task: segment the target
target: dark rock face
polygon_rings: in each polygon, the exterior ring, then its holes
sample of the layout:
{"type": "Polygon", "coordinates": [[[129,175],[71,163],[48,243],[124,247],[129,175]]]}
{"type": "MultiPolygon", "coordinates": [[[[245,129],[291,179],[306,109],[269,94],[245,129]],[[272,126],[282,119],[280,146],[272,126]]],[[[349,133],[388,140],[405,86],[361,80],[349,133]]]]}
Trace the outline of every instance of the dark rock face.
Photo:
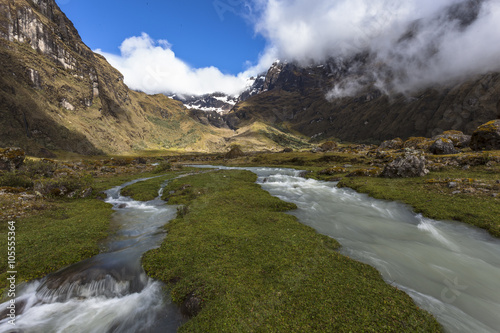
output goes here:
{"type": "Polygon", "coordinates": [[[425,157],[410,153],[406,153],[405,155],[397,158],[392,162],[385,167],[381,175],[382,177],[389,178],[401,178],[422,177],[429,173],[429,170],[426,169],[426,161],[425,157]]]}
{"type": "Polygon", "coordinates": [[[500,120],[495,120],[487,123],[478,127],[472,136],[471,143],[471,148],[476,151],[483,150],[500,150],[500,120]]]}
{"type": "Polygon", "coordinates": [[[432,154],[439,155],[445,155],[456,154],[459,152],[455,147],[453,143],[450,139],[449,139],[442,138],[438,139],[433,143],[429,149],[432,154]]]}
{"type": "Polygon", "coordinates": [[[190,109],[190,117],[204,125],[210,125],[219,128],[229,128],[229,127],[224,118],[220,113],[213,111],[206,111],[194,109],[190,109]]]}
{"type": "Polygon", "coordinates": [[[0,170],[9,171],[13,171],[20,168],[23,165],[25,157],[25,151],[19,148],[13,148],[1,149],[0,147],[0,170]]]}

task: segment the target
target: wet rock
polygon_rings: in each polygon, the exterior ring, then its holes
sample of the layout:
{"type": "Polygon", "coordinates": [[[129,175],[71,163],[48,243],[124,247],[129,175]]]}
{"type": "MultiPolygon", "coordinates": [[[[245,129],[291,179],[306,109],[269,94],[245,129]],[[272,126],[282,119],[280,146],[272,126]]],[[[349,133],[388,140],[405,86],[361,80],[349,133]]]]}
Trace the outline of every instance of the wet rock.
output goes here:
{"type": "Polygon", "coordinates": [[[0,170],[11,171],[18,169],[23,165],[25,157],[25,153],[23,149],[19,148],[8,148],[4,149],[0,148],[0,170]]]}
{"type": "Polygon", "coordinates": [[[396,139],[384,141],[379,147],[381,150],[389,149],[398,150],[403,148],[404,143],[402,139],[398,138],[396,138],[396,139]]]}
{"type": "Polygon", "coordinates": [[[425,157],[414,154],[408,153],[403,156],[397,158],[392,162],[385,167],[381,175],[382,177],[389,178],[403,178],[418,177],[422,177],[429,173],[429,171],[426,167],[426,161],[425,157]]]}
{"type": "Polygon", "coordinates": [[[452,141],[449,139],[443,138],[439,138],[430,146],[429,150],[432,154],[439,155],[448,155],[455,154],[459,153],[452,141]]]}
{"type": "Polygon", "coordinates": [[[494,120],[482,125],[476,129],[472,136],[471,141],[471,148],[476,151],[483,150],[500,150],[500,120],[494,120]]]}

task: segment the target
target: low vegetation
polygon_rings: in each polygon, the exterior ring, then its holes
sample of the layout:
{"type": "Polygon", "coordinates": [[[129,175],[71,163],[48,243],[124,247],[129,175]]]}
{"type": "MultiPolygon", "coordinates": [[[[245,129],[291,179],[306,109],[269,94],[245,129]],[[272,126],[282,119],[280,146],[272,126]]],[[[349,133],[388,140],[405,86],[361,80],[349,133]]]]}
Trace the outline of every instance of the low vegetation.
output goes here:
{"type": "MultiPolygon", "coordinates": [[[[15,224],[16,232],[16,266],[18,283],[44,277],[46,275],[70,264],[75,263],[99,253],[98,243],[107,236],[112,211],[110,206],[98,200],[88,199],[81,199],[76,201],[54,202],[50,203],[50,209],[46,209],[39,214],[17,220],[15,224]]],[[[7,257],[3,255],[0,258],[0,295],[7,283],[7,257]]],[[[7,238],[8,226],[6,221],[0,225],[0,248],[7,249],[7,238]]]]}
{"type": "Polygon", "coordinates": [[[417,308],[409,296],[385,283],[375,269],[341,255],[336,251],[339,245],[335,240],[318,234],[312,229],[301,224],[293,216],[283,213],[296,207],[271,196],[255,184],[256,175],[243,171],[214,171],[174,180],[170,183],[165,192],[170,203],[185,205],[178,217],[167,225],[168,237],[160,248],[149,252],[143,257],[144,266],[148,274],[167,283],[174,299],[192,319],[180,329],[185,332],[344,332],[373,331],[396,332],[440,331],[440,326],[431,315],[417,308]]]}

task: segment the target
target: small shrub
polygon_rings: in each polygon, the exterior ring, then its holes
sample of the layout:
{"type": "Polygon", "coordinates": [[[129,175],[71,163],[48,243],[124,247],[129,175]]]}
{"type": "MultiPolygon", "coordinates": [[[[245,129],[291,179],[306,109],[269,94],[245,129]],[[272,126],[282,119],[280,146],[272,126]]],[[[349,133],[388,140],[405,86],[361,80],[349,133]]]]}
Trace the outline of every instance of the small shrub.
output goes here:
{"type": "Polygon", "coordinates": [[[157,165],[153,171],[153,173],[160,173],[168,171],[171,171],[173,168],[172,164],[166,161],[162,161],[157,165]]]}
{"type": "Polygon", "coordinates": [[[25,188],[32,188],[33,186],[33,181],[26,175],[16,172],[6,172],[0,175],[0,186],[4,187],[25,188]]]}
{"type": "Polygon", "coordinates": [[[82,176],[74,176],[74,175],[52,178],[41,179],[35,182],[34,186],[34,190],[39,192],[44,195],[56,197],[65,195],[77,191],[84,190],[92,186],[93,180],[92,176],[87,174],[82,176]]]}
{"type": "Polygon", "coordinates": [[[44,159],[36,161],[30,160],[25,161],[25,166],[23,167],[23,171],[32,178],[45,177],[52,177],[58,166],[56,162],[49,160],[44,159]]]}

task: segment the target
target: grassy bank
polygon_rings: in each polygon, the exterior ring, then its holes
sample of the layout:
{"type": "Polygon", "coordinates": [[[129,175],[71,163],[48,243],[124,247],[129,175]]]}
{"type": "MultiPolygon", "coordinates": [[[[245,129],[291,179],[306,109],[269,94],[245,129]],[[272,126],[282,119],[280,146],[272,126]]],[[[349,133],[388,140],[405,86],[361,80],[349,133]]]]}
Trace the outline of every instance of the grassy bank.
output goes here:
{"type": "MultiPolygon", "coordinates": [[[[50,197],[38,198],[31,203],[31,211],[22,218],[15,218],[16,246],[15,245],[16,259],[17,283],[33,280],[43,277],[66,266],[83,260],[99,253],[99,243],[108,236],[111,215],[113,212],[110,205],[92,197],[85,199],[74,199],[50,197]]],[[[94,196],[99,196],[99,192],[138,178],[157,176],[157,173],[139,173],[118,174],[102,176],[94,179],[91,185],[94,190],[94,196]]],[[[0,258],[0,296],[7,284],[7,256],[3,254],[0,258]]],[[[0,226],[0,248],[7,250],[9,220],[4,217],[0,226]]],[[[21,197],[11,196],[8,200],[2,196],[0,202],[5,208],[22,203],[21,197]]]]}
{"type": "Polygon", "coordinates": [[[179,217],[167,224],[168,236],[161,248],[148,252],[142,260],[148,274],[167,283],[174,301],[182,305],[185,311],[195,316],[180,329],[184,332],[355,332],[361,331],[408,332],[440,331],[440,326],[431,315],[419,309],[408,295],[386,284],[374,268],[352,260],[337,253],[338,244],[335,240],[318,234],[312,229],[301,224],[293,217],[283,212],[295,207],[271,196],[255,184],[256,175],[243,171],[217,171],[173,180],[166,190],[171,204],[184,204],[185,208],[179,210],[179,217]]]}
{"type": "Polygon", "coordinates": [[[402,202],[413,207],[414,211],[427,217],[439,220],[452,220],[464,222],[488,230],[493,236],[500,237],[500,198],[496,198],[480,189],[500,186],[495,182],[499,177],[498,173],[489,172],[480,167],[467,171],[455,169],[433,172],[425,177],[420,178],[390,179],[371,177],[346,177],[339,183],[339,187],[348,187],[362,193],[366,193],[375,198],[402,202]],[[456,187],[450,188],[449,183],[455,182],[456,187]],[[457,188],[463,190],[457,192],[457,188]]]}
{"type": "MultiPolygon", "coordinates": [[[[99,252],[98,242],[106,237],[109,227],[110,216],[112,212],[110,205],[96,199],[82,199],[80,200],[53,203],[51,208],[37,215],[21,219],[16,222],[16,257],[17,283],[39,278],[68,265],[92,256],[99,252]]],[[[6,285],[7,258],[3,254],[0,258],[0,288],[2,293],[6,285]]],[[[8,230],[7,220],[0,225],[0,248],[7,249],[7,236],[8,230]]]]}

